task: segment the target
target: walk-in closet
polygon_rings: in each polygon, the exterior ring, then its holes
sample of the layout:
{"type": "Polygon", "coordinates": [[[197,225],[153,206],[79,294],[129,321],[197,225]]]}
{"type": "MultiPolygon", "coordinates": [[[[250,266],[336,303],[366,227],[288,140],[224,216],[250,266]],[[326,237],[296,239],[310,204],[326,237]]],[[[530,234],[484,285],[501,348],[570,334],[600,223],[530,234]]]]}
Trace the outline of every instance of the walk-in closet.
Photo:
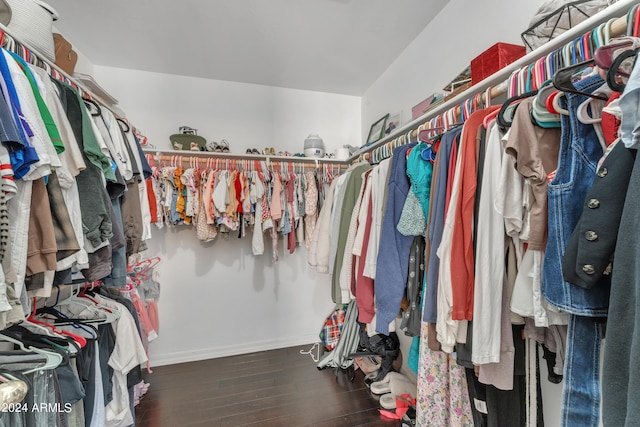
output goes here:
{"type": "Polygon", "coordinates": [[[634,427],[640,423],[636,393],[640,372],[639,164],[635,165],[640,133],[640,0],[404,0],[136,1],[0,0],[0,427],[355,426],[424,427],[634,427]]]}

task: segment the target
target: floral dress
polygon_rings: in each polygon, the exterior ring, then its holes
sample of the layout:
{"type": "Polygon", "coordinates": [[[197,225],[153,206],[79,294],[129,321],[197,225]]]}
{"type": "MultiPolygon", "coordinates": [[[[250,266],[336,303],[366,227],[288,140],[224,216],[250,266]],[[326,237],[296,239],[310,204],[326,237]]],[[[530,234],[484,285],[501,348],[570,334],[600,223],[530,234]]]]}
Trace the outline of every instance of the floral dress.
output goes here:
{"type": "Polygon", "coordinates": [[[464,368],[456,364],[455,360],[448,354],[444,352],[434,352],[429,349],[427,343],[428,328],[427,323],[422,323],[422,329],[420,351],[420,358],[417,383],[418,391],[416,417],[417,425],[423,427],[441,427],[446,426],[453,427],[474,426],[464,368]]]}

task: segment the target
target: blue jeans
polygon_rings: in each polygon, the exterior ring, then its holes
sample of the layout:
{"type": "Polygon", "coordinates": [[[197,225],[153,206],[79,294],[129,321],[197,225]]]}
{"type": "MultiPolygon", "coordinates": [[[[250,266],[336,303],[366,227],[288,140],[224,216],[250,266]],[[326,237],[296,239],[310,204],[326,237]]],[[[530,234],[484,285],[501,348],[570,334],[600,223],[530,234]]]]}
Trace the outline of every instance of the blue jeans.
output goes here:
{"type": "Polygon", "coordinates": [[[602,334],[602,324],[589,317],[579,316],[571,314],[569,320],[565,360],[563,396],[561,410],[561,426],[591,427],[599,426],[600,404],[600,383],[599,379],[600,369],[600,354],[602,334]]]}
{"type": "MultiPolygon", "coordinates": [[[[570,116],[562,116],[562,130],[557,172],[548,187],[548,240],[545,253],[542,291],[547,300],[556,307],[571,314],[568,329],[562,409],[562,426],[597,427],[599,418],[600,387],[599,378],[600,327],[592,317],[606,317],[610,286],[597,286],[591,289],[584,289],[570,284],[562,279],[562,257],[571,234],[581,215],[586,195],[594,179],[598,161],[602,156],[603,152],[593,126],[581,124],[576,113],[578,106],[588,97],[581,95],[568,93],[562,101],[570,116]]],[[[599,76],[592,76],[575,84],[580,91],[590,93],[604,83],[599,76]]]]}

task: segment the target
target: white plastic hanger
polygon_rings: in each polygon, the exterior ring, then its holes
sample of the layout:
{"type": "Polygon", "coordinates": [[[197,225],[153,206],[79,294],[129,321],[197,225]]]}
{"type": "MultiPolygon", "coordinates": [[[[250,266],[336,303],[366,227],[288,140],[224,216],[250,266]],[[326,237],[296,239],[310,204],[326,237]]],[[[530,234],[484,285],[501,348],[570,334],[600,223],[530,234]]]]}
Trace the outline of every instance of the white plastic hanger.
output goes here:
{"type": "Polygon", "coordinates": [[[554,108],[557,113],[564,115],[569,115],[569,111],[560,107],[559,100],[561,96],[564,96],[564,93],[560,92],[559,94],[554,97],[552,103],[554,108]]]}
{"type": "Polygon", "coordinates": [[[96,323],[100,324],[105,323],[112,323],[120,317],[120,313],[117,313],[109,308],[95,303],[95,302],[87,298],[78,297],[72,288],[72,292],[70,297],[56,303],[54,307],[61,307],[73,305],[80,306],[87,308],[92,313],[97,315],[96,319],[91,319],[92,323],[96,323]],[[94,322],[94,320],[98,320],[98,322],[94,322]]]}
{"type": "Polygon", "coordinates": [[[45,365],[34,368],[23,372],[23,374],[27,374],[35,372],[42,370],[46,370],[53,369],[57,367],[61,364],[63,360],[63,356],[58,353],[45,350],[37,348],[31,346],[27,347],[20,341],[6,335],[0,334],[0,340],[13,343],[17,345],[22,350],[26,352],[30,352],[39,354],[45,356],[46,360],[45,365]]]}

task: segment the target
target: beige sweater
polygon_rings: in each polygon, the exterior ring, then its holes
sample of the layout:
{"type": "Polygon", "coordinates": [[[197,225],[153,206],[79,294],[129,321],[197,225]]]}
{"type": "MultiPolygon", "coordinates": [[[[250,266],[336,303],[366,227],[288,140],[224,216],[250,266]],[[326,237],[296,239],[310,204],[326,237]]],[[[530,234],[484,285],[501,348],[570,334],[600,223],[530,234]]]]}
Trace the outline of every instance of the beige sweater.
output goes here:
{"type": "Polygon", "coordinates": [[[308,261],[309,265],[315,268],[321,273],[328,273],[329,269],[329,251],[330,246],[329,242],[331,219],[331,214],[335,190],[337,179],[334,179],[329,189],[317,221],[312,237],[311,243],[308,254],[308,261]]]}

